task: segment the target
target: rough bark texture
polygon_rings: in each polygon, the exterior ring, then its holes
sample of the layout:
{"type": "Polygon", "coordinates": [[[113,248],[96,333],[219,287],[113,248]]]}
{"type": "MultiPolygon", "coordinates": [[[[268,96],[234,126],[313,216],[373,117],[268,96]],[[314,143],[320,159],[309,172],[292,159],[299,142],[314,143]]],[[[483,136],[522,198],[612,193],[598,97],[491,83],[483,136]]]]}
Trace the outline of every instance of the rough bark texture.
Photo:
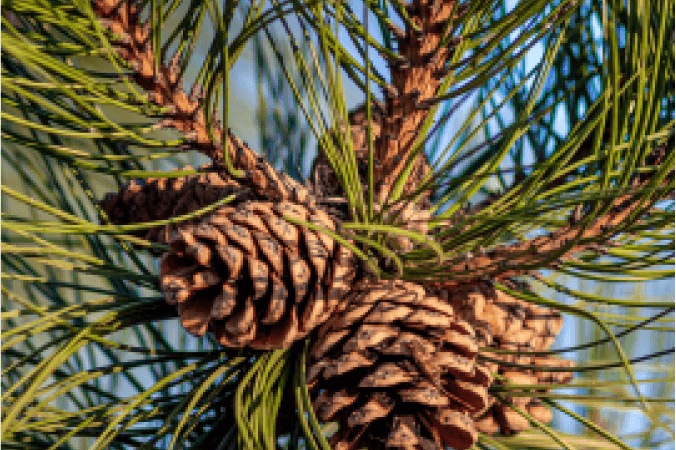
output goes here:
{"type": "MultiPolygon", "coordinates": [[[[380,139],[376,141],[376,155],[381,164],[375,179],[382,180],[384,192],[388,192],[403,169],[417,140],[421,138],[420,130],[428,115],[442,81],[447,72],[445,68],[455,49],[447,42],[441,46],[445,22],[451,18],[456,19],[466,10],[466,6],[458,4],[454,1],[415,0],[406,5],[411,19],[419,30],[407,25],[405,31],[399,30],[393,34],[398,37],[400,59],[390,61],[393,89],[386,93],[386,113],[382,119],[380,139]]],[[[420,174],[427,171],[423,153],[417,157],[412,174],[420,174]]]]}
{"type": "MultiPolygon", "coordinates": [[[[458,274],[453,280],[438,282],[432,280],[428,281],[431,286],[451,288],[485,277],[503,280],[520,275],[531,275],[531,270],[523,267],[528,266],[538,269],[555,268],[562,262],[573,259],[575,255],[588,251],[595,251],[603,245],[589,240],[599,238],[607,240],[606,245],[612,245],[612,238],[619,230],[613,230],[631,215],[638,213],[659,199],[661,195],[658,191],[647,200],[635,200],[633,194],[620,195],[612,201],[613,207],[604,215],[595,219],[583,228],[583,216],[577,216],[580,210],[576,210],[570,218],[569,223],[549,234],[527,240],[521,243],[502,246],[488,251],[483,251],[447,265],[448,268],[458,274]]],[[[476,216],[474,218],[466,217],[467,223],[463,228],[468,230],[472,221],[480,221],[486,217],[476,216]]],[[[636,190],[647,186],[646,182],[638,186],[636,190]]]]}
{"type": "MultiPolygon", "coordinates": [[[[452,43],[444,33],[444,23],[452,17],[455,21],[467,10],[466,5],[459,5],[454,1],[415,0],[405,5],[415,29],[407,24],[405,32],[390,22],[390,29],[398,43],[398,58],[390,61],[392,83],[385,92],[385,104],[374,103],[372,109],[372,137],[374,141],[374,171],[376,198],[380,203],[384,203],[398,176],[402,173],[416,143],[422,137],[421,129],[433,106],[443,79],[448,72],[446,66],[454,51],[452,43]]],[[[350,128],[353,135],[353,143],[357,157],[361,161],[362,183],[365,179],[368,143],[366,139],[366,109],[363,105],[349,115],[350,128]]],[[[404,186],[403,194],[409,194],[416,190],[431,170],[423,151],[415,158],[410,175],[404,186]]],[[[320,152],[316,165],[320,170],[314,172],[326,176],[330,171],[327,158],[320,152]]],[[[425,192],[420,207],[429,207],[429,192],[425,192]]],[[[338,193],[338,189],[330,188],[338,193]]]]}

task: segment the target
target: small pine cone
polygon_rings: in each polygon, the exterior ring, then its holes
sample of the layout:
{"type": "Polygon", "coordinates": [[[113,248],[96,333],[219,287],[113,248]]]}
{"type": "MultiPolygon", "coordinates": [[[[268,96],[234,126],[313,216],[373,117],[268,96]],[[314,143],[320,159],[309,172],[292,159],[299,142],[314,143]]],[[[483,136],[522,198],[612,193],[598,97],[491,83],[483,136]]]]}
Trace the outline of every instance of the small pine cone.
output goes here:
{"type": "MultiPolygon", "coordinates": [[[[251,191],[228,176],[222,171],[211,171],[204,173],[172,178],[150,178],[141,183],[133,180],[122,189],[120,193],[109,193],[101,203],[101,207],[106,213],[112,223],[122,225],[161,220],[186,214],[204,207],[232,194],[237,194],[239,202],[253,197],[251,191]]],[[[157,243],[166,244],[174,226],[166,226],[137,231],[135,235],[157,243]]],[[[193,220],[192,222],[181,222],[181,227],[197,222],[193,220]]],[[[185,166],[178,170],[192,170],[193,166],[185,166]]],[[[205,165],[199,169],[210,169],[213,165],[205,165]]]]}
{"type": "Polygon", "coordinates": [[[422,287],[413,283],[388,281],[363,281],[352,291],[341,310],[320,328],[316,341],[311,349],[308,381],[313,393],[313,406],[321,421],[340,420],[341,428],[330,443],[336,450],[401,448],[412,449],[439,449],[448,446],[458,449],[470,448],[478,437],[472,418],[482,413],[489,405],[487,388],[493,380],[487,370],[475,363],[478,349],[471,326],[456,317],[452,307],[435,297],[427,295],[422,287]]]}
{"type": "Polygon", "coordinates": [[[309,222],[334,231],[334,221],[323,211],[290,203],[248,202],[237,208],[223,207],[204,219],[197,225],[181,227],[169,239],[170,250],[163,256],[161,263],[161,289],[168,303],[177,304],[183,327],[192,334],[202,336],[209,326],[222,345],[235,348],[247,346],[258,349],[286,348],[325,321],[345,296],[354,275],[350,251],[337,245],[328,235],[293,225],[281,217],[285,216],[309,222]]]}
{"type": "Polygon", "coordinates": [[[562,316],[554,309],[541,307],[513,297],[483,282],[481,283],[472,283],[456,288],[452,291],[444,289],[431,288],[430,291],[441,297],[454,307],[460,317],[473,325],[477,333],[477,339],[482,347],[490,346],[509,350],[540,351],[548,349],[553,343],[563,324],[562,316]]]}
{"type": "MultiPolygon", "coordinates": [[[[486,283],[463,285],[451,291],[440,289],[429,289],[453,306],[459,317],[471,324],[474,328],[480,346],[505,350],[527,352],[547,350],[553,343],[563,324],[563,319],[557,311],[522,301],[492,287],[486,283]]],[[[492,434],[499,431],[503,434],[511,434],[529,429],[530,423],[508,406],[491,399],[494,403],[490,410],[477,421],[477,429],[485,433],[492,434]]],[[[483,361],[480,363],[492,373],[499,373],[512,383],[532,385],[541,384],[566,384],[572,380],[572,372],[558,372],[532,371],[510,366],[483,361]]],[[[484,354],[493,359],[515,364],[556,367],[571,367],[575,364],[571,361],[552,357],[534,357],[526,355],[512,355],[487,352],[484,354]]],[[[534,398],[524,397],[510,397],[511,402],[524,411],[534,411],[534,417],[546,422],[551,421],[551,411],[534,398]]]]}
{"type": "MultiPolygon", "coordinates": [[[[362,185],[366,186],[368,178],[368,159],[367,120],[365,103],[350,112],[348,116],[351,137],[359,174],[362,185]]],[[[321,192],[328,197],[344,197],[341,185],[335,175],[327,157],[319,148],[313,164],[310,179],[314,183],[316,192],[321,192]]],[[[421,155],[405,184],[403,194],[408,194],[414,192],[431,169],[425,157],[421,155]]],[[[381,139],[382,121],[382,116],[385,112],[384,107],[375,101],[372,105],[372,113],[371,130],[374,143],[374,153],[377,149],[377,141],[381,139]]],[[[420,208],[429,208],[429,194],[425,194],[419,204],[420,208]]],[[[380,178],[377,173],[380,163],[377,154],[374,154],[374,164],[376,180],[380,178]]],[[[341,131],[345,136],[346,132],[345,127],[341,127],[341,131]]],[[[333,129],[329,132],[334,135],[333,129]]]]}
{"type": "MultiPolygon", "coordinates": [[[[549,372],[545,371],[525,370],[517,367],[499,366],[499,371],[511,384],[530,385],[542,385],[542,389],[536,391],[548,392],[546,388],[548,384],[566,384],[571,382],[573,378],[573,373],[568,371],[549,372]]],[[[518,413],[506,405],[496,402],[489,411],[487,415],[482,418],[482,432],[495,433],[499,430],[492,424],[498,424],[500,433],[508,435],[524,431],[530,427],[529,422],[518,413]]],[[[510,397],[511,402],[516,406],[532,415],[535,419],[546,424],[552,420],[552,412],[536,398],[522,397],[510,397]]],[[[510,362],[516,362],[527,365],[566,368],[574,368],[574,361],[549,356],[539,357],[523,356],[517,361],[512,357],[510,362]]],[[[510,356],[504,355],[490,354],[493,358],[507,361],[510,356]]]]}
{"type": "MultiPolygon", "coordinates": [[[[525,385],[543,385],[543,389],[548,384],[566,384],[572,381],[572,372],[557,372],[533,371],[516,367],[498,365],[498,372],[511,383],[525,385]]],[[[489,413],[493,415],[493,421],[499,425],[501,434],[508,435],[524,431],[530,427],[530,423],[522,416],[507,405],[496,402],[489,413]]],[[[573,361],[548,356],[542,357],[536,357],[525,355],[505,355],[490,353],[492,358],[518,364],[527,365],[569,368],[575,366],[573,361]]],[[[524,397],[510,397],[511,402],[522,410],[527,412],[542,423],[551,421],[551,411],[534,398],[524,397]]],[[[547,349],[532,346],[533,337],[526,338],[532,335],[532,330],[524,329],[510,335],[511,342],[504,338],[498,347],[505,350],[538,351],[547,349]]],[[[495,429],[490,425],[489,429],[495,429]]]]}

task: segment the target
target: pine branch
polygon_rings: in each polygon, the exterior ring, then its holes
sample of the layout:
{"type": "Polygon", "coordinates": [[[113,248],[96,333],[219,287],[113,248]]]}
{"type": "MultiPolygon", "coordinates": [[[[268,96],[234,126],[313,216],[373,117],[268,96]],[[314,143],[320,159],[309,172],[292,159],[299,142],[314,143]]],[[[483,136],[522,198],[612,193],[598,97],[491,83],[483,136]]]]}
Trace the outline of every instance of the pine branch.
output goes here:
{"type": "MultiPolygon", "coordinates": [[[[430,286],[452,288],[463,284],[470,280],[488,276],[496,280],[501,280],[520,275],[532,274],[534,270],[560,267],[561,263],[572,260],[579,254],[590,251],[595,251],[601,246],[605,247],[614,245],[612,239],[626,227],[622,223],[635,214],[645,215],[657,201],[664,197],[661,189],[657,189],[644,198],[634,199],[634,195],[649,187],[650,179],[641,180],[637,177],[633,187],[627,194],[616,196],[606,214],[595,218],[587,224],[581,214],[581,204],[576,208],[569,220],[569,224],[563,226],[548,235],[531,239],[517,244],[507,245],[476,255],[468,255],[462,262],[444,267],[458,275],[452,280],[441,282],[431,282],[430,286]]],[[[473,221],[470,217],[467,224],[463,226],[463,230],[468,230],[479,218],[473,221]]],[[[663,188],[668,188],[673,179],[668,179],[662,183],[663,188]]],[[[474,214],[480,215],[482,208],[474,214]]]]}
{"type": "MultiPolygon", "coordinates": [[[[433,0],[416,0],[407,5],[409,19],[406,24],[406,30],[393,33],[398,40],[400,59],[390,62],[393,88],[386,93],[386,114],[382,121],[382,138],[376,142],[376,155],[381,164],[380,168],[375,171],[376,178],[383,183],[381,196],[391,190],[396,180],[402,172],[418,140],[443,80],[448,73],[445,69],[455,50],[444,34],[450,21],[456,21],[468,10],[467,5],[460,5],[458,1],[444,2],[433,0]]],[[[411,173],[416,174],[408,181],[408,187],[417,186],[430,171],[421,151],[411,173]]]]}
{"type": "Polygon", "coordinates": [[[166,108],[167,112],[164,119],[156,124],[156,128],[172,128],[185,134],[189,139],[189,149],[197,150],[209,157],[229,184],[237,183],[243,187],[249,187],[262,198],[274,200],[291,200],[305,204],[312,203],[314,195],[310,190],[284,173],[278,173],[263,157],[259,157],[247,144],[229,131],[225,132],[219,123],[214,123],[211,137],[200,98],[201,86],[195,84],[187,95],[183,89],[182,80],[179,76],[181,54],[177,52],[170,59],[168,64],[155,61],[150,35],[150,22],[140,23],[140,12],[136,3],[123,0],[95,0],[94,10],[101,23],[113,33],[121,36],[122,40],[116,47],[119,53],[128,63],[134,72],[132,77],[148,94],[151,101],[157,105],[166,108]],[[224,139],[227,135],[230,159],[236,167],[245,171],[244,177],[235,179],[226,173],[224,161],[224,139]]]}

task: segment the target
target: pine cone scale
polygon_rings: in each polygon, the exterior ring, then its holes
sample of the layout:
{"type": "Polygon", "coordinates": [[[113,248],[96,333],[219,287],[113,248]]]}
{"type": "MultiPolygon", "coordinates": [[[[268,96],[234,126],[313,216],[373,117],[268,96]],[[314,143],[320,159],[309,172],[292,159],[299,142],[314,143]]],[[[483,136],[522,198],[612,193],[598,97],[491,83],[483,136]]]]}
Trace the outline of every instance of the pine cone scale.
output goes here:
{"type": "Polygon", "coordinates": [[[288,294],[288,292],[286,288],[279,278],[275,274],[271,274],[271,288],[270,297],[268,301],[268,307],[264,316],[261,320],[261,324],[272,324],[278,321],[284,315],[288,294]]]}
{"type": "Polygon", "coordinates": [[[339,329],[339,330],[330,332],[323,336],[315,343],[310,352],[310,356],[315,359],[320,359],[324,357],[328,351],[329,351],[335,346],[344,338],[350,334],[351,330],[347,329],[339,329]]]}
{"type": "Polygon", "coordinates": [[[236,299],[236,290],[229,283],[224,283],[222,286],[222,292],[215,297],[210,314],[211,318],[219,320],[229,316],[233,311],[237,304],[236,299]]]}
{"type": "Polygon", "coordinates": [[[282,250],[280,244],[272,238],[269,234],[255,230],[252,230],[252,234],[258,250],[260,251],[260,256],[266,259],[266,260],[272,268],[275,273],[279,274],[283,274],[284,270],[284,263],[282,250]]]}
{"type": "Polygon", "coordinates": [[[415,448],[415,446],[419,444],[418,434],[415,430],[415,419],[411,416],[394,416],[392,427],[387,437],[386,444],[386,448],[415,448]]]}
{"type": "Polygon", "coordinates": [[[478,434],[473,422],[467,415],[446,409],[436,411],[432,419],[433,423],[438,424],[435,428],[439,435],[439,437],[445,444],[454,448],[467,448],[472,446],[478,439],[478,434]]]}
{"type": "Polygon", "coordinates": [[[476,384],[455,379],[457,380],[450,380],[447,384],[447,389],[452,392],[456,393],[456,398],[460,399],[468,408],[470,415],[475,415],[485,409],[489,403],[487,391],[476,384]]]}
{"type": "Polygon", "coordinates": [[[211,312],[211,306],[206,302],[198,300],[188,303],[179,303],[178,309],[181,317],[181,324],[187,331],[196,334],[204,334],[207,329],[209,321],[208,319],[211,312]]]}
{"type": "Polygon", "coordinates": [[[402,384],[412,383],[414,378],[411,372],[392,362],[385,362],[385,363],[378,365],[376,369],[363,378],[359,383],[359,387],[366,388],[387,388],[402,384]]]}
{"type": "Polygon", "coordinates": [[[349,352],[351,353],[346,353],[334,360],[324,369],[322,375],[327,379],[342,375],[357,368],[365,367],[369,367],[373,365],[373,359],[368,358],[361,352],[349,352]]]}
{"type": "Polygon", "coordinates": [[[364,325],[357,334],[345,343],[344,350],[348,352],[353,351],[362,351],[376,346],[380,343],[387,339],[396,337],[399,331],[397,328],[384,325],[364,325]]]}
{"type": "Polygon", "coordinates": [[[324,297],[323,290],[317,286],[312,294],[313,298],[309,303],[308,301],[301,316],[301,323],[302,325],[301,330],[303,334],[306,334],[313,330],[323,322],[323,318],[328,307],[324,297]]]}
{"type": "Polygon", "coordinates": [[[369,424],[374,421],[385,417],[392,411],[395,405],[394,399],[390,396],[383,392],[374,392],[370,397],[367,402],[357,409],[352,412],[348,417],[347,422],[347,426],[350,428],[369,424]]]}
{"type": "Polygon", "coordinates": [[[448,406],[450,402],[449,398],[430,382],[420,382],[414,387],[406,389],[396,390],[404,403],[415,403],[431,407],[441,407],[448,406]]]}
{"type": "Polygon", "coordinates": [[[335,414],[357,401],[358,397],[357,391],[353,389],[343,389],[336,392],[331,395],[327,391],[323,392],[313,403],[313,407],[318,413],[322,420],[327,421],[331,420],[335,414]]]}
{"type": "Polygon", "coordinates": [[[373,324],[386,324],[397,320],[401,320],[409,316],[413,313],[412,309],[406,306],[388,302],[379,302],[377,306],[370,310],[369,313],[364,320],[364,323],[373,324]]]}
{"type": "MultiPolygon", "coordinates": [[[[216,251],[220,259],[228,269],[227,276],[229,280],[236,280],[241,276],[243,267],[244,267],[245,255],[241,250],[234,246],[228,245],[217,245],[216,251]]],[[[247,255],[246,258],[248,261],[251,257],[247,255]]]]}
{"type": "Polygon", "coordinates": [[[256,247],[252,236],[248,229],[230,221],[226,216],[214,215],[209,220],[210,223],[220,229],[222,233],[226,236],[228,240],[240,247],[249,254],[254,257],[257,257],[256,247]]]}

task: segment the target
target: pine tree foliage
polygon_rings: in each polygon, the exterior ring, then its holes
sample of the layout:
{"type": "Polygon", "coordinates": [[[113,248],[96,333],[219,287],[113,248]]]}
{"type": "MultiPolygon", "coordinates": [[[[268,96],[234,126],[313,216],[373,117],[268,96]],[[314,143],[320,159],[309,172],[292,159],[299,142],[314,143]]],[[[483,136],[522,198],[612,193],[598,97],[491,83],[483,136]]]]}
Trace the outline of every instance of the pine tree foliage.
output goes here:
{"type": "Polygon", "coordinates": [[[160,0],[2,0],[2,446],[11,449],[208,449],[399,448],[549,449],[630,448],[630,437],[562,403],[638,409],[651,423],[638,446],[656,449],[665,431],[674,439],[672,397],[647,395],[646,385],[673,394],[673,367],[662,377],[658,364],[675,350],[664,334],[673,332],[673,301],[643,296],[633,299],[576,287],[592,281],[620,285],[673,279],[674,234],[674,1],[524,1],[370,0],[365,2],[160,0]],[[262,143],[258,152],[232,131],[234,67],[249,48],[256,54],[257,124],[262,143]],[[567,318],[579,319],[595,330],[584,344],[549,349],[567,318]],[[634,358],[628,351],[631,337],[647,332],[660,348],[634,358]],[[577,425],[578,434],[562,432],[550,411],[577,425]],[[612,356],[598,360],[567,362],[584,351],[612,356]],[[543,55],[527,70],[527,53],[541,47],[543,55]],[[278,261],[263,249],[266,240],[283,251],[278,261]],[[197,168],[186,163],[198,154],[211,161],[197,168]],[[269,322],[252,298],[266,300],[269,322]],[[209,299],[209,307],[194,307],[199,296],[209,299]],[[587,389],[583,394],[563,394],[570,387],[587,389]],[[245,233],[253,244],[232,244],[245,233]],[[568,121],[564,135],[555,122],[568,121]]]}

